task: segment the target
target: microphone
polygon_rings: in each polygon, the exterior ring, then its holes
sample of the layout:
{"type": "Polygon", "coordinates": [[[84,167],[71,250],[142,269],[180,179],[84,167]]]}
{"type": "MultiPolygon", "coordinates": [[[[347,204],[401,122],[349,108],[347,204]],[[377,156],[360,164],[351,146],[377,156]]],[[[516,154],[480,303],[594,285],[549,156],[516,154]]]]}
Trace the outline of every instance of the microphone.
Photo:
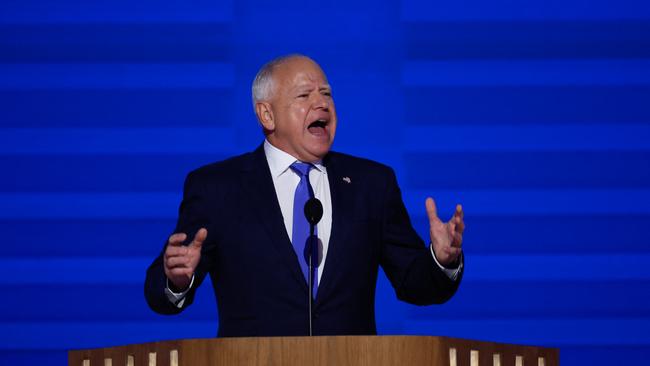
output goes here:
{"type": "Polygon", "coordinates": [[[316,198],[312,196],[305,204],[304,209],[304,213],[308,222],[313,226],[319,222],[322,217],[323,213],[323,207],[321,202],[316,198]]]}
{"type": "Polygon", "coordinates": [[[314,299],[313,298],[313,261],[314,253],[318,249],[317,238],[314,237],[314,229],[316,224],[321,220],[323,213],[323,207],[321,201],[314,197],[312,197],[305,203],[304,210],[305,216],[310,225],[310,234],[305,247],[305,254],[308,265],[308,279],[309,329],[309,335],[313,336],[312,327],[312,308],[314,299]]]}

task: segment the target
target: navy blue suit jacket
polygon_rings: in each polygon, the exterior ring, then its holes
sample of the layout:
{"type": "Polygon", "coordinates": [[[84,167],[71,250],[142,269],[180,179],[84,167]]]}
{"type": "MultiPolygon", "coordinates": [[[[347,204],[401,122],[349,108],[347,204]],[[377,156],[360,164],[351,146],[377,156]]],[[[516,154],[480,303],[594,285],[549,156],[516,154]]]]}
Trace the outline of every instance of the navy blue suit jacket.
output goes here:
{"type": "MultiPolygon", "coordinates": [[[[189,242],[201,226],[208,229],[208,237],[202,248],[202,256],[196,271],[194,285],[187,295],[183,308],[192,304],[196,289],[209,274],[217,301],[219,327],[217,336],[288,336],[308,334],[308,288],[286,230],[263,148],[259,147],[255,151],[197,169],[187,176],[175,232],[187,233],[189,242]]],[[[332,205],[332,228],[328,252],[313,310],[313,331],[315,335],[339,335],[376,334],[374,303],[378,269],[381,264],[399,299],[421,305],[444,302],[454,294],[461,279],[452,282],[436,265],[429,250],[411,226],[393,170],[379,163],[330,151],[324,160],[330,185],[332,205]]],[[[174,314],[183,311],[170,303],[164,292],[166,283],[161,254],[148,269],[145,284],[145,296],[152,309],[162,314],[174,314]]]]}

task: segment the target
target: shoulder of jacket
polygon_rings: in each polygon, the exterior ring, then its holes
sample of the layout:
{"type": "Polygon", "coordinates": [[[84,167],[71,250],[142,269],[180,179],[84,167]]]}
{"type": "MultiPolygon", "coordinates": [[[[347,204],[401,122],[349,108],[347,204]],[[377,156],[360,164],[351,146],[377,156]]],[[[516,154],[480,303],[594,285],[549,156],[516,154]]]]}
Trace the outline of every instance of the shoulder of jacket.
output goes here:
{"type": "Polygon", "coordinates": [[[226,176],[233,176],[233,173],[249,162],[252,157],[252,153],[251,152],[227,158],[223,160],[207,164],[193,170],[187,175],[193,177],[207,179],[216,177],[220,178],[226,176]]]}
{"type": "Polygon", "coordinates": [[[329,153],[329,157],[332,161],[332,162],[356,171],[363,171],[368,173],[381,174],[394,174],[394,170],[389,166],[385,164],[372,160],[334,151],[329,153]]]}

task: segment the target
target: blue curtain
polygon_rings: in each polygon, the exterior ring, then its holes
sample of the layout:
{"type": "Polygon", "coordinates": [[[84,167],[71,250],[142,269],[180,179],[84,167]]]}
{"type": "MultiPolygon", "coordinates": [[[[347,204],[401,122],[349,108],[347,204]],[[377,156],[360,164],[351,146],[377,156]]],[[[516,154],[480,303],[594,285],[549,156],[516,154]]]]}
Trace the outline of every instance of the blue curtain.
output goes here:
{"type": "Polygon", "coordinates": [[[334,149],[380,161],[395,167],[414,226],[426,239],[428,230],[423,201],[429,194],[437,199],[443,217],[450,216],[456,202],[465,205],[467,228],[465,239],[466,274],[458,294],[442,306],[417,307],[398,302],[385,277],[379,279],[376,309],[380,334],[438,335],[560,347],[562,365],[642,364],[650,358],[650,82],[650,4],[643,0],[426,1],[422,0],[345,2],[160,0],[73,1],[11,0],[0,3],[0,175],[0,365],[66,365],[66,350],[180,338],[213,337],[216,333],[215,301],[209,286],[203,286],[194,305],[178,317],[162,317],[148,310],[142,294],[143,273],[173,228],[185,174],[198,166],[255,148],[263,141],[250,104],[250,83],[260,64],[285,53],[306,53],[321,63],[332,84],[340,122],[334,149]]]}

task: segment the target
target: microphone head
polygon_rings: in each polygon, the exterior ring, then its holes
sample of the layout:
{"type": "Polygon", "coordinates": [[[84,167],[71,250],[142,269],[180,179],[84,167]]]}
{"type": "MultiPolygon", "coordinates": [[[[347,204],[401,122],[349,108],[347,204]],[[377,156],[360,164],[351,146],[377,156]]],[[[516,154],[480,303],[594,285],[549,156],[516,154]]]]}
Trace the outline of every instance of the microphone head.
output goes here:
{"type": "Polygon", "coordinates": [[[308,222],[312,225],[316,225],[321,219],[323,214],[323,207],[321,202],[316,198],[310,198],[305,204],[304,208],[304,212],[308,222]]]}

